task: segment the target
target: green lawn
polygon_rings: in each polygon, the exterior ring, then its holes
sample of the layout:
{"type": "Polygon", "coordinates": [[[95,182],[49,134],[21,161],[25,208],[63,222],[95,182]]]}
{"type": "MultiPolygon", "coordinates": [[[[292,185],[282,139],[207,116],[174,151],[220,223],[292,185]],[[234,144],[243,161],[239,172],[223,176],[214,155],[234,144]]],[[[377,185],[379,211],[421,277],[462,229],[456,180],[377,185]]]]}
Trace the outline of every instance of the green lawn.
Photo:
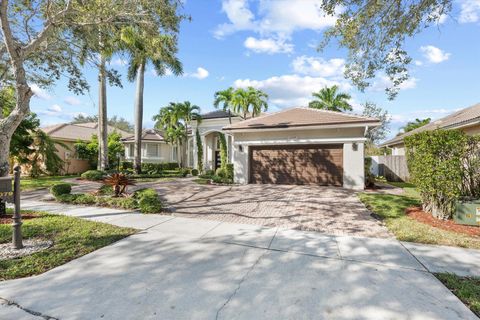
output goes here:
{"type": "MultiPolygon", "coordinates": [[[[0,261],[0,280],[12,279],[40,274],[93,251],[108,245],[132,234],[136,231],[135,229],[123,228],[101,223],[84,220],[72,217],[27,211],[24,213],[33,213],[40,216],[39,218],[25,220],[22,227],[23,233],[25,239],[39,237],[52,240],[54,244],[50,248],[28,256],[0,261]]],[[[0,243],[4,243],[11,242],[11,235],[12,229],[11,225],[0,224],[0,243]]]]}
{"type": "Polygon", "coordinates": [[[470,277],[461,277],[453,274],[441,273],[439,274],[435,274],[438,279],[448,288],[466,305],[480,318],[480,278],[470,277]]]}
{"type": "Polygon", "coordinates": [[[63,179],[70,178],[79,177],[76,175],[71,175],[69,176],[43,176],[35,178],[26,177],[22,177],[20,182],[21,188],[22,191],[33,190],[43,188],[48,188],[55,184],[62,182],[63,179]]]}
{"type": "Polygon", "coordinates": [[[404,192],[404,195],[410,197],[420,199],[420,195],[416,188],[414,184],[406,182],[387,182],[388,184],[401,188],[403,188],[404,192]]]}
{"type": "Polygon", "coordinates": [[[409,218],[405,213],[405,209],[411,206],[420,205],[419,199],[411,197],[386,194],[360,193],[359,196],[360,200],[372,211],[381,217],[390,231],[396,236],[398,240],[421,243],[453,246],[480,249],[480,238],[456,233],[436,228],[409,218]]]}

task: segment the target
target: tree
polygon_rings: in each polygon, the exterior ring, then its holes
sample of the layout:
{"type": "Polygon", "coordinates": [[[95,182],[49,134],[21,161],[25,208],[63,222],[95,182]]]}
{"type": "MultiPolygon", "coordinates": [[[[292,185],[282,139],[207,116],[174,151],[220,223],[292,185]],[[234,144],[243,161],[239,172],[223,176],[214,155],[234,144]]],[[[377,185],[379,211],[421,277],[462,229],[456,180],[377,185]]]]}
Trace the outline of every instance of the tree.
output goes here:
{"type": "Polygon", "coordinates": [[[364,102],[362,116],[373,118],[377,118],[381,123],[381,125],[375,128],[369,128],[366,134],[367,142],[372,144],[376,144],[381,141],[385,139],[387,135],[390,131],[389,126],[390,121],[390,117],[387,111],[378,106],[372,102],[364,102]]]}
{"type": "MultiPolygon", "coordinates": [[[[97,166],[98,156],[99,140],[97,135],[92,135],[91,141],[84,141],[78,140],[74,146],[76,153],[79,158],[84,160],[88,160],[91,168],[95,168],[97,166]]],[[[115,166],[119,165],[118,160],[118,155],[124,153],[124,146],[121,140],[122,136],[118,132],[114,131],[109,134],[107,140],[107,150],[108,160],[111,164],[115,166]]]]}
{"type": "Polygon", "coordinates": [[[178,51],[176,34],[179,32],[179,24],[183,17],[177,14],[177,3],[172,3],[161,8],[159,14],[162,18],[151,28],[147,28],[127,27],[122,30],[121,37],[124,45],[124,49],[130,57],[128,72],[128,78],[130,82],[136,80],[137,84],[136,88],[135,105],[135,133],[134,156],[134,168],[137,173],[141,173],[141,139],[143,124],[143,97],[145,69],[148,63],[152,64],[157,75],[162,76],[169,70],[175,75],[179,75],[183,73],[182,65],[176,56],[178,51]]]}
{"type": "Polygon", "coordinates": [[[399,132],[398,136],[399,135],[408,132],[421,127],[431,122],[431,118],[421,119],[416,118],[414,121],[411,121],[409,122],[404,126],[400,129],[404,132],[399,132]]]}
{"type": "Polygon", "coordinates": [[[331,87],[325,87],[317,92],[312,93],[314,100],[309,103],[309,107],[312,108],[339,112],[352,111],[352,108],[348,101],[352,98],[349,94],[338,91],[338,85],[334,85],[331,87]]]}
{"type": "Polygon", "coordinates": [[[426,0],[396,1],[343,0],[326,0],[321,2],[320,8],[327,14],[337,16],[336,24],[325,33],[325,37],[319,47],[320,51],[333,39],[342,47],[348,49],[348,56],[345,74],[361,91],[369,86],[372,79],[376,77],[378,71],[383,70],[391,82],[391,86],[385,89],[391,100],[398,94],[399,86],[409,78],[407,67],[412,61],[405,49],[405,38],[413,36],[431,25],[437,25],[441,18],[452,9],[452,0],[440,0],[436,1],[426,0]]]}
{"type": "Polygon", "coordinates": [[[230,104],[232,106],[235,113],[242,113],[245,120],[249,112],[253,117],[258,116],[262,111],[266,111],[268,109],[267,98],[268,100],[268,95],[260,90],[256,89],[252,87],[248,87],[247,89],[239,88],[233,91],[230,104]]]}
{"type": "Polygon", "coordinates": [[[63,168],[64,161],[60,157],[56,148],[56,145],[60,145],[68,150],[70,148],[61,142],[54,140],[47,134],[40,129],[32,133],[34,142],[32,147],[33,153],[29,160],[28,164],[30,165],[30,177],[36,177],[42,174],[48,174],[55,175],[60,173],[63,168]]]}
{"type": "Polygon", "coordinates": [[[229,87],[228,89],[215,92],[214,97],[214,106],[217,110],[222,104],[222,110],[228,112],[229,116],[229,122],[231,125],[231,115],[234,108],[232,104],[232,98],[234,90],[233,87],[229,87]]]}
{"type": "MultiPolygon", "coordinates": [[[[127,120],[122,117],[117,117],[119,116],[115,115],[114,116],[108,119],[107,122],[108,125],[115,128],[126,132],[133,133],[133,125],[127,120]]],[[[85,123],[98,122],[98,116],[96,115],[92,115],[94,116],[89,115],[85,116],[81,114],[77,114],[79,115],[74,116],[73,120],[69,123],[74,124],[85,123]]]]}
{"type": "Polygon", "coordinates": [[[62,76],[68,78],[68,87],[75,93],[81,93],[89,89],[80,68],[86,56],[95,54],[91,49],[78,44],[76,35],[86,32],[93,26],[115,26],[120,27],[134,24],[147,27],[151,25],[153,21],[160,18],[152,8],[165,5],[163,3],[180,2],[175,0],[155,1],[118,1],[112,0],[94,1],[17,1],[1,0],[0,5],[0,22],[1,34],[0,53],[2,57],[0,61],[0,79],[2,87],[10,84],[14,87],[16,98],[16,103],[10,114],[0,120],[0,176],[7,175],[9,170],[8,150],[13,133],[20,123],[30,113],[30,101],[34,93],[29,83],[35,83],[42,87],[51,85],[62,76]]]}

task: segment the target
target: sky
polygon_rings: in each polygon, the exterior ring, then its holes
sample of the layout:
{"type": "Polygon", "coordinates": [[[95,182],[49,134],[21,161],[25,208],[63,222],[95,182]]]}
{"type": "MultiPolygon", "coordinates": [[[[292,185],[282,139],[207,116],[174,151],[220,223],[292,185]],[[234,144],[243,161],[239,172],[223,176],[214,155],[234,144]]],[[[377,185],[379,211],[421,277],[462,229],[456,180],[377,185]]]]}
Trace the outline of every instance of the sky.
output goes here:
{"type": "MultiPolygon", "coordinates": [[[[201,107],[202,112],[214,111],[213,98],[215,92],[230,87],[253,86],[266,92],[269,96],[269,112],[296,106],[307,106],[313,92],[337,83],[343,92],[351,93],[355,113],[362,113],[361,103],[370,101],[387,110],[391,116],[390,137],[395,135],[406,122],[419,118],[439,118],[458,110],[480,102],[480,0],[455,0],[452,12],[441,18],[438,24],[407,40],[405,47],[414,60],[409,68],[411,77],[403,86],[395,100],[389,101],[384,89],[389,83],[382,74],[378,74],[371,87],[360,93],[343,75],[346,52],[333,45],[320,52],[316,50],[324,31],[335,22],[335,17],[326,17],[318,9],[318,0],[186,0],[182,11],[192,17],[191,21],[182,23],[179,38],[179,57],[184,67],[184,75],[176,77],[171,75],[160,77],[155,74],[150,66],[146,72],[144,98],[144,127],[153,127],[152,117],[162,107],[171,102],[189,101],[201,107]]],[[[39,117],[43,126],[70,121],[77,114],[97,115],[97,70],[89,68],[84,71],[91,88],[87,95],[77,96],[67,90],[65,78],[61,80],[52,88],[42,89],[32,83],[35,94],[30,107],[39,117]]],[[[121,56],[114,56],[110,62],[111,67],[117,69],[122,75],[123,88],[111,87],[107,89],[108,116],[117,115],[131,121],[134,115],[135,85],[126,79],[126,62],[121,56]]]]}

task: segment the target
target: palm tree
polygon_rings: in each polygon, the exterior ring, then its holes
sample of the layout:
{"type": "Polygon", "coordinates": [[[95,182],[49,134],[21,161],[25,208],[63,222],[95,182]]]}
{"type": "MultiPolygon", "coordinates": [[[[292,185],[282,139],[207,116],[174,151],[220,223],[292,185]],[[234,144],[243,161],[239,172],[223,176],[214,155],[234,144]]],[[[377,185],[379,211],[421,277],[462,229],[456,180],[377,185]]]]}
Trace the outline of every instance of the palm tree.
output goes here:
{"type": "Polygon", "coordinates": [[[251,107],[252,105],[252,117],[254,117],[260,115],[263,108],[263,111],[267,111],[268,107],[267,98],[268,100],[268,95],[262,91],[254,88],[253,87],[249,87],[247,93],[249,97],[250,102],[249,100],[251,107]]]}
{"type": "Polygon", "coordinates": [[[327,110],[341,112],[348,111],[352,111],[352,107],[348,102],[351,98],[350,94],[338,92],[338,85],[334,85],[331,87],[323,87],[320,91],[312,93],[312,95],[315,99],[309,103],[309,107],[311,108],[327,110]]]}
{"type": "MultiPolygon", "coordinates": [[[[155,127],[163,132],[166,140],[168,142],[176,145],[178,149],[180,149],[183,141],[186,137],[188,130],[182,121],[182,108],[180,103],[170,102],[168,105],[160,109],[159,113],[153,117],[154,122],[156,120],[155,127]]],[[[179,160],[179,163],[181,163],[180,158],[182,157],[178,156],[179,160]]]]}
{"type": "Polygon", "coordinates": [[[191,121],[196,120],[198,124],[202,121],[200,113],[200,108],[196,105],[192,105],[189,101],[185,101],[185,102],[177,104],[178,112],[181,120],[183,121],[185,133],[185,138],[186,142],[185,142],[183,150],[183,154],[184,166],[187,167],[187,158],[188,136],[188,131],[191,127],[191,121]]]}
{"type": "Polygon", "coordinates": [[[137,173],[141,173],[141,139],[143,123],[143,98],[144,84],[145,68],[148,63],[152,64],[157,75],[164,75],[168,69],[175,75],[179,75],[183,73],[182,65],[176,56],[178,50],[176,37],[169,35],[153,34],[147,30],[131,27],[127,27],[122,30],[121,40],[123,41],[125,50],[130,57],[127,76],[129,81],[134,81],[136,78],[135,115],[135,123],[134,164],[134,168],[137,173]]]}
{"type": "Polygon", "coordinates": [[[232,98],[234,90],[233,87],[229,87],[228,89],[215,92],[214,97],[214,107],[218,109],[221,103],[222,105],[222,109],[227,112],[228,112],[229,116],[229,122],[231,125],[231,116],[234,106],[233,108],[232,102],[232,98]]]}

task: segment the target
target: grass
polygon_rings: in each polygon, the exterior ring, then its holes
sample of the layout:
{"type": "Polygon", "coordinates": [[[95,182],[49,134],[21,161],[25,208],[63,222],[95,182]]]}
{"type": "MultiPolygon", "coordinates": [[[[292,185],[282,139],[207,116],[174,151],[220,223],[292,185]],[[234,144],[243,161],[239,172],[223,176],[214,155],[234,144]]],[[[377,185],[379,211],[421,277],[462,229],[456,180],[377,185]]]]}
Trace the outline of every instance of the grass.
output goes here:
{"type": "Polygon", "coordinates": [[[175,180],[175,178],[169,177],[166,178],[150,177],[147,176],[147,177],[134,178],[135,182],[170,182],[175,180]]]}
{"type": "Polygon", "coordinates": [[[435,274],[435,276],[448,288],[467,306],[480,318],[480,278],[472,277],[462,277],[452,274],[445,273],[435,274]]]}
{"type": "MultiPolygon", "coordinates": [[[[0,261],[0,280],[14,279],[24,277],[40,274],[93,251],[113,243],[134,233],[136,229],[118,227],[102,223],[84,220],[78,218],[31,211],[24,211],[24,213],[34,214],[39,216],[39,218],[25,220],[22,228],[24,239],[33,238],[42,238],[52,240],[54,244],[48,249],[33,254],[28,256],[0,261]]],[[[12,228],[10,224],[0,224],[0,243],[6,243],[11,241],[12,228]]]]}
{"type": "Polygon", "coordinates": [[[411,197],[386,194],[360,193],[359,196],[360,200],[372,211],[383,219],[388,229],[395,235],[398,240],[405,241],[429,244],[455,246],[469,248],[480,249],[480,238],[452,232],[436,228],[409,218],[405,213],[405,209],[412,206],[420,205],[419,199],[411,197]]]}
{"type": "Polygon", "coordinates": [[[402,188],[404,191],[404,195],[410,197],[420,199],[420,195],[416,188],[416,187],[414,184],[406,182],[386,182],[389,184],[396,187],[402,188]]]}
{"type": "Polygon", "coordinates": [[[55,184],[62,182],[64,179],[78,177],[78,175],[72,175],[70,176],[43,176],[35,178],[26,177],[22,177],[21,180],[20,184],[22,192],[23,191],[32,190],[44,188],[48,188],[55,184]]]}

